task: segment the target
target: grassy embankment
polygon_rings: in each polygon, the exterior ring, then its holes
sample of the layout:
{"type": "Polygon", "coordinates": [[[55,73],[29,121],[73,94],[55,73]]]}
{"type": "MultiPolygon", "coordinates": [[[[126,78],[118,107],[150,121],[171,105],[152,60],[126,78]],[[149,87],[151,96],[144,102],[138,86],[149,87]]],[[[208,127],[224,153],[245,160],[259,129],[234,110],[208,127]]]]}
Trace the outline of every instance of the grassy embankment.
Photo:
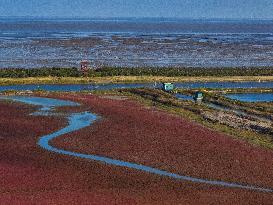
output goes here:
{"type": "Polygon", "coordinates": [[[25,84],[76,84],[99,83],[138,83],[161,82],[163,81],[168,82],[210,82],[233,81],[273,81],[273,68],[195,68],[103,68],[95,70],[90,70],[85,76],[75,68],[45,68],[41,69],[0,69],[0,85],[25,84]]]}
{"type": "MultiPolygon", "coordinates": [[[[238,110],[243,111],[247,113],[269,118],[269,119],[273,119],[273,110],[272,103],[268,102],[243,102],[238,100],[234,100],[227,98],[224,96],[225,94],[240,93],[273,93],[273,89],[265,88],[249,88],[245,89],[241,88],[237,89],[238,88],[232,89],[209,89],[205,88],[207,89],[201,89],[201,91],[205,94],[204,97],[204,101],[229,108],[233,110],[238,110]]],[[[190,90],[184,89],[177,89],[177,92],[184,94],[187,94],[194,95],[195,92],[200,90],[194,89],[190,90]]]]}
{"type": "Polygon", "coordinates": [[[98,84],[115,83],[143,83],[164,82],[241,82],[246,81],[244,82],[251,81],[273,81],[273,76],[239,76],[225,77],[227,76],[219,77],[176,77],[154,76],[111,76],[106,77],[39,77],[17,78],[0,78],[0,85],[28,84],[85,84],[94,83],[98,84]]]}
{"type": "Polygon", "coordinates": [[[234,128],[222,123],[218,122],[214,122],[203,118],[201,113],[205,111],[206,112],[214,112],[216,111],[204,105],[198,105],[193,102],[189,101],[183,101],[176,99],[173,95],[163,92],[159,90],[148,89],[127,89],[111,91],[94,91],[98,94],[115,95],[125,95],[130,97],[144,104],[149,107],[155,107],[160,109],[183,117],[192,121],[194,121],[204,126],[217,131],[224,133],[237,139],[244,140],[254,145],[263,147],[273,149],[273,140],[270,134],[256,132],[256,131],[244,129],[234,128]]]}

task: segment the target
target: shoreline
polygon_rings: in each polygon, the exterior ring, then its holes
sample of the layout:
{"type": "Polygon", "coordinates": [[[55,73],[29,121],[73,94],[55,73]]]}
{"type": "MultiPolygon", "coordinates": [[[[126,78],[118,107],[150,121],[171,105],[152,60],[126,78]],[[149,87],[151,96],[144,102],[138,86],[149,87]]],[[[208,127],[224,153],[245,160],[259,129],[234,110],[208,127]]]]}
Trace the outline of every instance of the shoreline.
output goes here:
{"type": "Polygon", "coordinates": [[[187,82],[247,82],[251,81],[262,82],[268,82],[273,81],[273,76],[231,76],[217,77],[213,76],[193,77],[186,77],[182,76],[177,77],[155,76],[109,76],[105,77],[39,77],[17,78],[0,78],[0,85],[4,86],[5,85],[15,85],[40,84],[86,84],[93,83],[100,84],[123,83],[143,83],[166,82],[182,82],[180,83],[187,82]]]}

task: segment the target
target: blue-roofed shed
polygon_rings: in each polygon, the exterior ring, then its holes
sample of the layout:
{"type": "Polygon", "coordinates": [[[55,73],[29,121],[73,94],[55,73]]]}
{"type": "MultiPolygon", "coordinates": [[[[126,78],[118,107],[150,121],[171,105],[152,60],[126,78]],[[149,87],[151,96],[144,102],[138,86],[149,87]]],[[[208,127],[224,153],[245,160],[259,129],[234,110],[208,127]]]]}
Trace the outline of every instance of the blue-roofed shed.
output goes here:
{"type": "Polygon", "coordinates": [[[168,92],[175,90],[174,89],[174,84],[172,83],[163,83],[162,86],[162,90],[168,92]]]}

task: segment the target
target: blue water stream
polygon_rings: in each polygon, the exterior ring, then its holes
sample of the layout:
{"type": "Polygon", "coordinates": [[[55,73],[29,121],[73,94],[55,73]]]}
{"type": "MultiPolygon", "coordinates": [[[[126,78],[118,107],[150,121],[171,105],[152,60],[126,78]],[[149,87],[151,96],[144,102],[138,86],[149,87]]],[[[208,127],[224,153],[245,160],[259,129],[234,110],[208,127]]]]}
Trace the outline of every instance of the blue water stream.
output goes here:
{"type": "MultiPolygon", "coordinates": [[[[33,90],[39,90],[39,89],[47,91],[75,91],[73,92],[88,90],[88,91],[97,90],[105,90],[121,88],[129,88],[148,87],[152,88],[155,87],[159,87],[162,85],[159,83],[155,84],[151,83],[144,83],[136,84],[138,83],[122,84],[114,84],[108,83],[110,84],[82,84],[52,85],[48,84],[40,85],[35,84],[25,85],[18,85],[0,86],[0,91],[14,90],[18,91],[33,90]]],[[[176,88],[196,89],[203,88],[273,88],[273,82],[256,82],[251,82],[199,82],[179,83],[175,83],[176,88]]]]}
{"type": "MultiPolygon", "coordinates": [[[[101,162],[106,164],[130,168],[142,171],[172,178],[182,180],[198,183],[202,183],[212,185],[216,185],[225,187],[236,188],[258,191],[265,192],[273,192],[273,189],[263,188],[251,185],[243,185],[241,184],[215,180],[210,180],[181,175],[162,170],[147,166],[135,163],[128,162],[124,161],[101,156],[88,154],[83,154],[66,150],[60,149],[51,145],[50,146],[50,141],[62,135],[76,131],[89,126],[98,118],[98,116],[89,112],[83,112],[79,113],[74,113],[67,117],[68,121],[68,125],[65,127],[51,134],[40,137],[38,145],[47,150],[53,152],[80,158],[101,162]]],[[[17,101],[33,105],[37,105],[41,106],[40,110],[47,109],[49,108],[53,112],[54,107],[63,106],[76,106],[80,104],[69,101],[60,100],[48,98],[34,97],[20,96],[2,96],[0,99],[5,99],[17,101]]],[[[40,115],[43,115],[42,111],[40,115]]]]}

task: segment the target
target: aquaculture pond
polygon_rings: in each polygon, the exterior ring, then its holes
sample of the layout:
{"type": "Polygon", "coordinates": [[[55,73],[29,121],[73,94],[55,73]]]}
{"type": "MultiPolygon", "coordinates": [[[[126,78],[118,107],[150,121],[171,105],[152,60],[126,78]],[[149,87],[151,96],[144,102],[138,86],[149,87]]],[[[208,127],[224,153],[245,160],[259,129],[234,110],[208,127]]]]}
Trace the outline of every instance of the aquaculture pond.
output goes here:
{"type": "MultiPolygon", "coordinates": [[[[153,88],[157,88],[161,87],[161,83],[130,83],[126,84],[76,84],[56,85],[52,85],[48,84],[40,85],[35,84],[27,85],[18,85],[0,86],[0,91],[13,90],[21,91],[30,90],[39,90],[39,89],[47,91],[75,91],[73,92],[88,90],[92,91],[93,90],[106,90],[122,88],[138,88],[142,87],[153,88]]],[[[175,88],[186,88],[190,89],[207,88],[264,88],[273,88],[273,82],[189,82],[187,83],[175,83],[175,88]]]]}
{"type": "Polygon", "coordinates": [[[230,94],[224,95],[227,97],[234,100],[238,100],[244,102],[273,102],[273,93],[239,93],[237,94],[230,94]]]}

